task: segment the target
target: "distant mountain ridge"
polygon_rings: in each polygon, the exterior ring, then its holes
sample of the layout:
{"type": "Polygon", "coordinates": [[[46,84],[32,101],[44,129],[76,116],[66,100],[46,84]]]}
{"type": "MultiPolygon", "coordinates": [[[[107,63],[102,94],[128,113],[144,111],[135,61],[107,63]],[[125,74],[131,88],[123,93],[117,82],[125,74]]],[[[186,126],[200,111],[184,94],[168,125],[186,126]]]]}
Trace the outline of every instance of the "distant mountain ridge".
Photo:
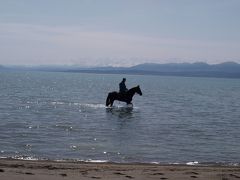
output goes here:
{"type": "Polygon", "coordinates": [[[131,67],[130,68],[130,69],[137,70],[149,71],[166,72],[172,72],[191,71],[214,71],[233,72],[240,72],[240,64],[233,62],[227,62],[219,64],[210,65],[206,63],[201,62],[197,62],[195,63],[171,63],[165,64],[149,63],[141,64],[131,67]]]}
{"type": "Polygon", "coordinates": [[[160,75],[171,75],[177,76],[198,77],[217,77],[236,78],[240,78],[240,64],[233,62],[225,62],[225,63],[209,65],[210,64],[199,62],[195,63],[180,63],[160,64],[143,64],[138,66],[132,67],[133,69],[137,70],[146,71],[150,71],[153,73],[160,75]]]}
{"type": "Polygon", "coordinates": [[[129,67],[103,67],[89,68],[82,71],[89,72],[100,73],[129,74],[145,74],[154,75],[175,76],[198,77],[217,77],[236,78],[240,78],[240,64],[233,62],[226,62],[219,64],[215,64],[211,65],[206,63],[201,62],[198,62],[194,63],[170,63],[166,64],[148,63],[140,64],[135,66],[129,67]]]}
{"type": "Polygon", "coordinates": [[[236,78],[240,78],[240,64],[233,62],[226,62],[219,64],[209,64],[202,62],[198,62],[194,63],[170,63],[164,64],[150,63],[146,63],[137,65],[130,67],[114,67],[110,66],[102,67],[91,67],[69,66],[46,66],[48,65],[42,66],[35,66],[31,67],[19,66],[10,66],[6,67],[0,65],[0,70],[11,70],[32,71],[36,71],[59,72],[72,72],[95,73],[119,74],[141,74],[152,75],[175,76],[198,77],[217,77],[236,78]]]}

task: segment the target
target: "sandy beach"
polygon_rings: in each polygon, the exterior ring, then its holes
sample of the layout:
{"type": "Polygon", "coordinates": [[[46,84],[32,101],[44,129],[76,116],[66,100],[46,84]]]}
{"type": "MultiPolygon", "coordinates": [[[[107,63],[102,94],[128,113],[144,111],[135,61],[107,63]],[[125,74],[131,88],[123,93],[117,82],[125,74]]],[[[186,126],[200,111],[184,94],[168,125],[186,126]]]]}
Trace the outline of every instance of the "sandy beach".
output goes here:
{"type": "Polygon", "coordinates": [[[68,180],[82,179],[80,180],[91,179],[104,179],[108,180],[123,179],[135,179],[142,180],[155,179],[182,180],[190,180],[194,179],[203,180],[229,180],[240,179],[240,167],[236,166],[229,167],[215,166],[197,166],[175,165],[164,165],[142,164],[125,164],[103,163],[93,163],[71,162],[38,161],[14,160],[4,159],[0,159],[0,180],[39,180],[46,179],[57,180],[61,179],[68,180]]]}

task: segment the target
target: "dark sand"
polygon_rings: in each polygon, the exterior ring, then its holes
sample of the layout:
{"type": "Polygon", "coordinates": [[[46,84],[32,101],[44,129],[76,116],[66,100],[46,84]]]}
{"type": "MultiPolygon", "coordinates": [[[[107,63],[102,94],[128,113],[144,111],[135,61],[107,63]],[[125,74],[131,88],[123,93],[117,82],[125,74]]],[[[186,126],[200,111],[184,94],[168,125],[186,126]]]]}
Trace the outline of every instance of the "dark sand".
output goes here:
{"type": "Polygon", "coordinates": [[[143,164],[125,164],[103,163],[93,163],[71,162],[38,161],[10,160],[12,159],[0,159],[0,180],[45,180],[49,179],[54,180],[72,180],[99,179],[108,180],[123,179],[150,180],[152,179],[165,180],[233,180],[240,179],[240,167],[238,166],[227,167],[217,166],[197,166],[175,165],[165,165],[143,164]]]}

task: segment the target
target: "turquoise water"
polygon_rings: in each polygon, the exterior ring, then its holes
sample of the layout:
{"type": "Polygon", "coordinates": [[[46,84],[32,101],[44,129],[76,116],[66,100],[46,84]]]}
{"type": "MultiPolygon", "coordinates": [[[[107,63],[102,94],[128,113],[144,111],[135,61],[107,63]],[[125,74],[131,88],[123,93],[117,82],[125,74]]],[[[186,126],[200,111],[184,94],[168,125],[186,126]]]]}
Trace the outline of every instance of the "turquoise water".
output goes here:
{"type": "Polygon", "coordinates": [[[29,158],[60,160],[64,159],[90,161],[133,162],[184,163],[192,162],[207,163],[240,163],[240,109],[240,79],[193,78],[131,75],[114,75],[70,73],[24,72],[0,72],[0,157],[29,158]],[[127,78],[126,86],[130,88],[139,84],[144,96],[135,95],[133,100],[134,108],[129,108],[123,103],[115,102],[114,108],[105,108],[105,102],[108,92],[118,90],[118,84],[123,76],[127,78]]]}

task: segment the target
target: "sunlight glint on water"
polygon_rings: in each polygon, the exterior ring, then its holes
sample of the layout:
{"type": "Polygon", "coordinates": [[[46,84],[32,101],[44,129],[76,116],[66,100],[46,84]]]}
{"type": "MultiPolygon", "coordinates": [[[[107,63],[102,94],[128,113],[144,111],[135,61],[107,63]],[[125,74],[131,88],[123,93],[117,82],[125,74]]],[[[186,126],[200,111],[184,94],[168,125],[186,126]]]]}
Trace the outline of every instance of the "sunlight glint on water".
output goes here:
{"type": "Polygon", "coordinates": [[[105,108],[105,101],[108,92],[118,90],[118,83],[122,80],[122,75],[104,75],[72,73],[19,72],[6,72],[0,74],[0,156],[4,157],[50,159],[60,160],[69,159],[91,161],[139,162],[180,163],[194,162],[207,163],[238,163],[240,158],[240,136],[239,132],[240,124],[240,79],[195,78],[123,75],[127,78],[128,89],[139,84],[144,96],[135,95],[133,100],[134,108],[127,108],[124,103],[116,102],[113,108],[105,108]]]}

